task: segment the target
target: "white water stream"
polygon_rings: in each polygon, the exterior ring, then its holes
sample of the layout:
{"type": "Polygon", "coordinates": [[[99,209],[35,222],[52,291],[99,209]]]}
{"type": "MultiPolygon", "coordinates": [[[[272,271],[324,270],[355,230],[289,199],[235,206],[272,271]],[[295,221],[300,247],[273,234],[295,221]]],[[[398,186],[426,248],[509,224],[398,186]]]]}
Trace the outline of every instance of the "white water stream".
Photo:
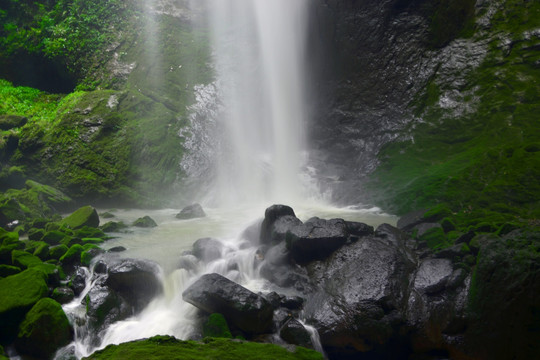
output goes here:
{"type": "MultiPolygon", "coordinates": [[[[197,103],[192,106],[191,133],[180,133],[191,152],[182,165],[193,182],[200,184],[196,197],[203,205],[208,217],[184,221],[174,218],[179,209],[153,211],[115,210],[116,220],[129,224],[139,217],[149,214],[160,226],[150,229],[130,228],[131,232],[105,243],[104,249],[122,245],[128,249],[119,256],[153,260],[161,266],[164,293],[153,300],[140,314],[111,325],[99,336],[101,343],[97,346],[89,344],[87,331],[84,325],[84,300],[80,297],[64,307],[74,323],[82,323],[76,330],[76,340],[70,347],[76,357],[80,358],[108,345],[158,335],[172,335],[183,340],[197,335],[196,308],[181,299],[182,291],[204,273],[219,273],[255,292],[277,291],[285,295],[292,290],[275,288],[258,275],[257,246],[242,236],[244,230],[263,217],[266,208],[275,203],[290,205],[302,221],[314,216],[364,222],[375,227],[382,223],[395,223],[396,219],[375,208],[350,207],[338,208],[331,206],[317,188],[316,170],[308,166],[309,157],[304,130],[306,121],[304,67],[307,60],[304,47],[309,0],[191,0],[199,4],[203,2],[208,10],[207,25],[210,31],[214,54],[215,83],[196,86],[197,103]],[[193,255],[181,255],[185,251],[189,251],[196,239],[214,236],[224,245],[220,258],[207,263],[200,262],[193,255]]],[[[316,341],[316,330],[308,327],[316,341]]]]}

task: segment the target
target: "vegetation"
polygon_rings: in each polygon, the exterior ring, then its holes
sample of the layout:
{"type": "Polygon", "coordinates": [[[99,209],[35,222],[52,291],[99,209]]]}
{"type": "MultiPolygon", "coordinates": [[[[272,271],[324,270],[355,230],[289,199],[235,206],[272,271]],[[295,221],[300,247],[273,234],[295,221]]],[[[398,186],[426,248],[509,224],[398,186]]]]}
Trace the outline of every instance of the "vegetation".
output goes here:
{"type": "Polygon", "coordinates": [[[449,210],[448,219],[461,233],[476,228],[482,223],[488,223],[491,228],[505,232],[514,227],[537,226],[540,218],[540,129],[538,121],[540,90],[540,70],[537,65],[540,60],[540,39],[529,32],[540,27],[540,3],[507,0],[494,17],[489,33],[478,30],[474,39],[488,42],[488,52],[482,64],[466,76],[465,82],[457,90],[465,96],[458,110],[443,106],[443,97],[454,85],[445,83],[435,75],[425,92],[410,106],[418,120],[408,130],[411,140],[389,143],[379,154],[381,165],[373,175],[371,185],[379,201],[398,214],[442,204],[449,210]]]}
{"type": "Polygon", "coordinates": [[[211,359],[231,360],[242,359],[248,360],[301,359],[323,359],[322,355],[316,351],[298,347],[292,352],[278,345],[257,343],[235,340],[212,338],[207,338],[204,343],[192,341],[181,341],[169,336],[158,336],[145,340],[126,343],[118,345],[109,345],[104,349],[96,352],[85,359],[90,360],[105,359],[109,360],[120,359],[190,359],[196,360],[211,359]]]}

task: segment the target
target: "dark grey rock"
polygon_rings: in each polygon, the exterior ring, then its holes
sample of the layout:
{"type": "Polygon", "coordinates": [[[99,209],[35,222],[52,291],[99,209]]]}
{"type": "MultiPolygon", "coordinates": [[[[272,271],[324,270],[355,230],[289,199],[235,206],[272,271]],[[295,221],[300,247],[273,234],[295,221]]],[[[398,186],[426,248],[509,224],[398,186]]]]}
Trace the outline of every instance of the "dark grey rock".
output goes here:
{"type": "Polygon", "coordinates": [[[417,271],[414,282],[414,288],[419,291],[428,294],[436,293],[442,291],[445,287],[453,272],[453,268],[451,260],[447,259],[427,259],[422,261],[417,271]]]}
{"type": "Polygon", "coordinates": [[[122,259],[117,262],[109,265],[108,275],[105,284],[117,293],[121,295],[137,312],[143,309],[156,295],[160,294],[163,290],[161,282],[158,277],[159,269],[155,263],[149,261],[138,259],[122,259]]]}
{"type": "Polygon", "coordinates": [[[402,230],[410,230],[417,225],[425,221],[424,216],[426,212],[426,210],[419,210],[417,211],[411,212],[400,217],[397,223],[397,227],[402,230]]]}
{"type": "Polygon", "coordinates": [[[102,260],[98,260],[94,266],[94,270],[93,268],[94,273],[101,274],[106,274],[107,272],[108,267],[106,263],[102,260]]]}
{"type": "Polygon", "coordinates": [[[206,217],[206,214],[203,209],[201,205],[196,203],[185,207],[176,216],[176,218],[185,220],[189,219],[200,218],[206,217]]]}
{"type": "Polygon", "coordinates": [[[346,227],[350,237],[354,239],[351,240],[357,240],[358,238],[366,236],[371,235],[374,233],[374,228],[364,223],[357,222],[345,221],[346,227]]]}
{"type": "Polygon", "coordinates": [[[78,268],[72,278],[69,284],[70,288],[74,291],[75,295],[79,295],[84,289],[86,286],[87,273],[81,268],[78,268]]]}
{"type": "Polygon", "coordinates": [[[282,326],[279,332],[280,337],[288,343],[309,348],[313,348],[310,334],[302,324],[298,320],[291,318],[282,326]]]}
{"type": "Polygon", "coordinates": [[[317,219],[301,225],[295,226],[286,234],[287,248],[291,252],[291,257],[299,264],[306,264],[312,261],[324,259],[328,257],[336,250],[346,243],[348,236],[347,227],[343,219],[338,219],[325,220],[321,219],[317,219]]]}
{"type": "Polygon", "coordinates": [[[255,334],[266,333],[271,332],[272,326],[272,319],[273,309],[270,303],[261,296],[256,294],[218,274],[205,274],[182,293],[183,299],[200,309],[208,313],[220,313],[224,315],[229,323],[234,325],[246,333],[255,334]]]}
{"type": "Polygon", "coordinates": [[[125,247],[121,246],[118,246],[111,248],[106,252],[115,253],[122,252],[128,250],[125,247]]]}
{"type": "Polygon", "coordinates": [[[193,255],[199,259],[203,261],[208,262],[221,258],[221,254],[223,249],[223,244],[216,239],[210,238],[203,238],[197,240],[193,245],[193,255]]]}
{"type": "MultiPolygon", "coordinates": [[[[286,216],[296,218],[294,211],[291,207],[284,205],[273,205],[266,209],[264,219],[261,225],[260,240],[260,244],[271,244],[276,238],[272,235],[274,231],[273,228],[275,222],[280,218],[286,216]]],[[[290,219],[289,222],[295,221],[290,219]]]]}

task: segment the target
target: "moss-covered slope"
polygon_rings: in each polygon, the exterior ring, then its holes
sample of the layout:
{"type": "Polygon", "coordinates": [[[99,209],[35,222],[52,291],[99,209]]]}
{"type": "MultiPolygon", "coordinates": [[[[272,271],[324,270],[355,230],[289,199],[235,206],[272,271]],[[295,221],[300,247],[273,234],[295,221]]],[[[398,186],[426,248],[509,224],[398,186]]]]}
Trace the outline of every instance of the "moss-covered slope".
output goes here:
{"type": "Polygon", "coordinates": [[[207,360],[213,359],[230,360],[242,359],[247,360],[272,360],[279,359],[286,360],[301,359],[305,360],[312,359],[323,359],[322,355],[316,351],[298,347],[291,351],[277,345],[256,343],[225,339],[209,338],[203,343],[191,341],[181,341],[169,336],[157,336],[146,340],[126,343],[118,345],[111,345],[89,356],[85,360],[94,360],[105,359],[109,360],[120,359],[178,359],[207,360]]]}
{"type": "Polygon", "coordinates": [[[375,194],[376,201],[399,214],[444,203],[455,214],[459,224],[465,226],[476,224],[482,221],[490,221],[500,225],[507,221],[514,221],[526,225],[537,225],[540,217],[540,126],[538,115],[540,111],[540,32],[540,6],[538,2],[507,0],[488,2],[497,13],[490,18],[483,11],[477,14],[476,32],[472,38],[463,42],[487,47],[487,52],[481,64],[475,68],[472,58],[470,68],[474,70],[455,75],[440,69],[428,86],[410,106],[417,119],[402,133],[401,140],[388,144],[379,154],[380,165],[371,177],[370,187],[375,194]]]}

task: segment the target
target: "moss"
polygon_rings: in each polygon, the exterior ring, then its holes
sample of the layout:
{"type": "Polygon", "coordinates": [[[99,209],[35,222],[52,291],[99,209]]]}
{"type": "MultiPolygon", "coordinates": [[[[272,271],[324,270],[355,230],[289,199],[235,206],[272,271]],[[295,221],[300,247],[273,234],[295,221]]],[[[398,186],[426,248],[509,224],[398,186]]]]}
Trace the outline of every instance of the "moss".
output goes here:
{"type": "Polygon", "coordinates": [[[120,221],[120,222],[109,221],[100,227],[102,231],[107,233],[114,232],[121,232],[126,229],[127,229],[127,225],[120,221]]]}
{"type": "Polygon", "coordinates": [[[49,255],[50,248],[48,243],[42,242],[37,242],[34,250],[32,254],[37,257],[44,261],[48,259],[49,255]]]}
{"type": "Polygon", "coordinates": [[[148,216],[144,216],[144,217],[136,219],[133,223],[132,225],[137,227],[148,228],[156,227],[158,226],[156,222],[151,218],[148,216]]]}
{"type": "Polygon", "coordinates": [[[425,241],[430,249],[437,249],[446,247],[450,245],[447,240],[444,230],[440,227],[437,227],[430,229],[423,234],[419,239],[421,241],[425,241]]]}
{"type": "Polygon", "coordinates": [[[84,250],[84,249],[81,245],[77,244],[71,246],[67,252],[59,259],[62,264],[65,265],[72,265],[79,264],[80,262],[80,258],[81,254],[84,250]]]}
{"type": "Polygon", "coordinates": [[[107,235],[100,229],[95,227],[85,226],[75,231],[74,236],[81,238],[98,238],[103,239],[107,238],[107,235]]]}
{"type": "Polygon", "coordinates": [[[50,245],[57,245],[68,236],[64,232],[57,230],[52,230],[46,232],[40,240],[50,245]]]}
{"type": "Polygon", "coordinates": [[[37,241],[42,239],[45,234],[45,230],[43,229],[31,228],[28,232],[28,237],[30,240],[34,240],[37,241]]]}
{"type": "Polygon", "coordinates": [[[226,338],[232,338],[232,335],[230,331],[226,320],[222,314],[216,313],[212,313],[209,317],[207,321],[203,325],[203,337],[226,338]]]}
{"type": "Polygon", "coordinates": [[[34,265],[37,265],[42,264],[42,260],[36,256],[33,255],[25,251],[17,250],[13,250],[12,253],[12,264],[19,267],[23,269],[25,269],[34,265]]]}
{"type": "Polygon", "coordinates": [[[81,254],[81,264],[84,266],[89,266],[91,262],[91,260],[98,254],[94,251],[91,250],[94,249],[100,249],[99,247],[93,244],[87,244],[83,246],[84,250],[81,254]]]}
{"type": "Polygon", "coordinates": [[[87,226],[95,228],[99,226],[99,217],[96,210],[91,206],[85,206],[80,208],[67,217],[62,220],[61,224],[65,225],[73,229],[78,229],[87,226]]]}
{"type": "Polygon", "coordinates": [[[20,325],[16,345],[17,349],[24,354],[28,354],[41,358],[49,358],[55,353],[57,349],[69,343],[72,337],[71,332],[71,328],[67,317],[59,303],[49,298],[45,298],[38,301],[26,315],[24,320],[20,325]]]}
{"type": "Polygon", "coordinates": [[[63,277],[59,267],[54,264],[44,263],[36,264],[31,264],[30,268],[34,269],[41,272],[46,276],[46,280],[49,286],[58,286],[59,282],[63,277]]]}
{"type": "Polygon", "coordinates": [[[69,249],[66,245],[61,244],[61,245],[51,247],[49,250],[49,254],[50,258],[58,260],[64,255],[66,254],[69,249]]]}
{"type": "Polygon", "coordinates": [[[45,279],[45,275],[41,272],[34,269],[28,269],[18,274],[7,277],[0,280],[0,322],[3,324],[0,328],[0,339],[9,339],[16,334],[16,330],[19,324],[28,310],[42,298],[46,296],[48,292],[48,288],[45,279]]]}
{"type": "Polygon", "coordinates": [[[6,277],[17,274],[21,272],[21,268],[14,266],[4,264],[0,264],[0,277],[6,277]]]}
{"type": "Polygon", "coordinates": [[[157,336],[146,340],[126,343],[119,345],[111,345],[102,350],[96,352],[85,359],[89,360],[108,359],[112,360],[117,359],[134,358],[157,359],[183,359],[183,358],[196,360],[203,359],[218,359],[226,360],[233,359],[258,360],[281,359],[285,360],[290,359],[323,359],[322,355],[313,350],[297,347],[293,352],[274,344],[265,344],[239,341],[239,340],[216,339],[208,338],[207,343],[202,343],[191,341],[183,341],[167,336],[157,336]]]}

